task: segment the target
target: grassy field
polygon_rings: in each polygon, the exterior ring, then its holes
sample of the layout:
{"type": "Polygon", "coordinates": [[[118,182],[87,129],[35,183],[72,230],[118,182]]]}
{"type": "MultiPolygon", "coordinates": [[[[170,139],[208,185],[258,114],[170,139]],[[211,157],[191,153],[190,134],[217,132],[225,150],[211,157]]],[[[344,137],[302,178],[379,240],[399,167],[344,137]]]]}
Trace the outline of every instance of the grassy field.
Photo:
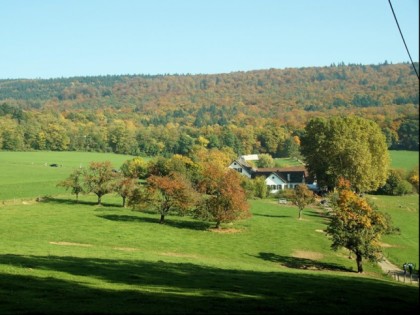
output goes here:
{"type": "Polygon", "coordinates": [[[2,151],[0,154],[0,200],[31,198],[47,195],[55,195],[63,192],[63,189],[56,187],[56,184],[67,177],[73,169],[86,166],[92,161],[104,161],[109,160],[118,169],[125,160],[132,158],[129,156],[113,154],[84,152],[12,152],[2,151]],[[56,164],[60,167],[50,167],[49,164],[56,164]]]}
{"type": "Polygon", "coordinates": [[[394,168],[407,170],[408,171],[419,165],[419,152],[417,151],[390,151],[391,162],[391,166],[394,168]]]}
{"type": "Polygon", "coordinates": [[[119,199],[109,195],[102,207],[95,205],[92,198],[85,196],[78,205],[66,198],[57,198],[38,203],[4,206],[0,208],[1,227],[0,232],[0,313],[91,313],[200,314],[315,314],[354,314],[363,313],[386,314],[390,312],[413,313],[418,310],[418,286],[396,283],[384,276],[376,264],[365,263],[366,272],[362,275],[355,273],[355,260],[348,259],[346,251],[332,252],[329,248],[329,239],[322,233],[327,221],[318,208],[304,210],[303,220],[297,220],[297,208],[277,204],[272,200],[252,201],[253,218],[225,226],[224,233],[214,232],[211,225],[185,217],[169,216],[165,225],[158,224],[158,215],[131,211],[118,206],[119,199]]]}
{"type": "MultiPolygon", "coordinates": [[[[35,152],[27,153],[0,152],[1,171],[14,167],[19,174],[11,174],[10,182],[27,188],[20,191],[21,197],[27,199],[0,205],[0,314],[58,313],[81,314],[89,313],[112,314],[357,314],[417,313],[419,309],[419,286],[395,282],[382,272],[376,264],[364,262],[365,274],[357,274],[354,259],[348,259],[348,251],[331,252],[329,239],[323,232],[329,220],[322,209],[316,206],[304,210],[302,220],[297,220],[298,212],[296,207],[278,204],[272,199],[251,201],[252,218],[225,225],[221,233],[212,229],[213,225],[186,217],[168,216],[164,225],[158,224],[158,214],[137,212],[120,207],[121,198],[108,194],[103,198],[104,206],[96,206],[94,195],[82,196],[79,204],[74,204],[74,197],[55,187],[56,182],[64,178],[74,168],[87,164],[91,161],[110,160],[117,168],[129,157],[112,154],[35,152]],[[37,203],[30,186],[39,188],[39,194],[54,196],[37,203]],[[56,168],[46,167],[44,163],[56,163],[64,166],[56,168]]],[[[418,194],[400,197],[370,196],[382,211],[390,213],[394,222],[401,230],[401,234],[385,236],[383,240],[385,256],[398,265],[408,261],[419,264],[418,194]]],[[[11,193],[8,177],[0,175],[0,197],[11,193]]]]}

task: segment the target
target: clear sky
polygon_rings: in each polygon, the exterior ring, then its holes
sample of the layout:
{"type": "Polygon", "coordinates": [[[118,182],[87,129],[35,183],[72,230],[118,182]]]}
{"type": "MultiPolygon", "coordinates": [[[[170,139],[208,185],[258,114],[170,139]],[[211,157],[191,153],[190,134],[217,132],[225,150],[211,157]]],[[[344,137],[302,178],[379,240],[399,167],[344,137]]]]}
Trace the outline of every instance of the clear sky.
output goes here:
{"type": "MultiPolygon", "coordinates": [[[[377,64],[386,61],[396,63],[410,61],[406,51],[387,0],[0,0],[0,78],[46,78],[116,74],[171,74],[224,73],[273,68],[328,66],[333,63],[377,64]]],[[[391,0],[412,57],[414,61],[419,61],[419,0],[391,0]]]]}

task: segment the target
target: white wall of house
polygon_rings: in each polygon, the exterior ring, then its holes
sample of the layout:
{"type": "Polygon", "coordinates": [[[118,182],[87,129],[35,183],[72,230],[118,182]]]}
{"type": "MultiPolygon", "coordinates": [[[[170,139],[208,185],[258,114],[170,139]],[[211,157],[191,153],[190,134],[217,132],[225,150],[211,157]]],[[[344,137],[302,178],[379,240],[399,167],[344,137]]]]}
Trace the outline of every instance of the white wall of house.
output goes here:
{"type": "Polygon", "coordinates": [[[283,181],[280,177],[273,173],[274,174],[270,174],[266,179],[265,182],[268,187],[269,192],[271,193],[275,193],[286,188],[287,188],[287,183],[283,181]]]}
{"type": "Polygon", "coordinates": [[[239,163],[235,161],[234,162],[233,161],[229,167],[229,168],[233,169],[237,171],[241,174],[248,177],[249,178],[251,178],[251,175],[246,168],[245,168],[239,163]]]}

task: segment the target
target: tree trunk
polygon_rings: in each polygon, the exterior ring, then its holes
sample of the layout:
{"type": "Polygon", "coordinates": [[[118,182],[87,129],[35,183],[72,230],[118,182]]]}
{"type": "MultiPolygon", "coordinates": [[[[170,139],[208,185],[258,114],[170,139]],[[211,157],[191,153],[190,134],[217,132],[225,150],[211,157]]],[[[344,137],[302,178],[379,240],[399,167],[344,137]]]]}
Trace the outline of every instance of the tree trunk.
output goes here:
{"type": "Polygon", "coordinates": [[[356,254],[356,258],[358,273],[363,273],[362,257],[362,255],[358,254],[356,254]]]}
{"type": "Polygon", "coordinates": [[[299,209],[299,214],[298,218],[300,221],[301,217],[301,214],[303,209],[299,209]]]}
{"type": "Polygon", "coordinates": [[[161,214],[160,220],[159,223],[162,224],[164,223],[164,219],[165,215],[161,214]]]}
{"type": "Polygon", "coordinates": [[[220,229],[221,227],[220,228],[221,222],[220,221],[216,221],[216,229],[220,229]]]}
{"type": "Polygon", "coordinates": [[[126,206],[126,197],[122,197],[123,201],[122,206],[124,209],[126,206]]]}
{"type": "Polygon", "coordinates": [[[78,196],[79,194],[77,192],[76,197],[76,203],[78,203],[78,196]]]}
{"type": "Polygon", "coordinates": [[[102,195],[98,195],[98,205],[101,205],[101,199],[102,195]]]}

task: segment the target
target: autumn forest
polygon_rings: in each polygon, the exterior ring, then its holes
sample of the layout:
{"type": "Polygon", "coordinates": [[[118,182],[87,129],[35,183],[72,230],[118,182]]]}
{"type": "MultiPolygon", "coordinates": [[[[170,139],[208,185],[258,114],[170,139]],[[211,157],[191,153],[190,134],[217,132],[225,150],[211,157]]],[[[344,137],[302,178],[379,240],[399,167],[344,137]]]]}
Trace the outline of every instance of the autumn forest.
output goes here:
{"type": "Polygon", "coordinates": [[[0,80],[0,150],[98,151],[150,156],[180,154],[187,154],[195,145],[210,148],[231,148],[236,154],[267,153],[274,157],[291,156],[298,153],[299,139],[308,120],[313,117],[328,117],[334,115],[356,115],[376,121],[386,137],[389,149],[419,150],[419,91],[418,80],[410,64],[390,64],[386,62],[378,65],[333,64],[328,67],[274,69],[206,75],[130,75],[42,79],[0,80]]]}

